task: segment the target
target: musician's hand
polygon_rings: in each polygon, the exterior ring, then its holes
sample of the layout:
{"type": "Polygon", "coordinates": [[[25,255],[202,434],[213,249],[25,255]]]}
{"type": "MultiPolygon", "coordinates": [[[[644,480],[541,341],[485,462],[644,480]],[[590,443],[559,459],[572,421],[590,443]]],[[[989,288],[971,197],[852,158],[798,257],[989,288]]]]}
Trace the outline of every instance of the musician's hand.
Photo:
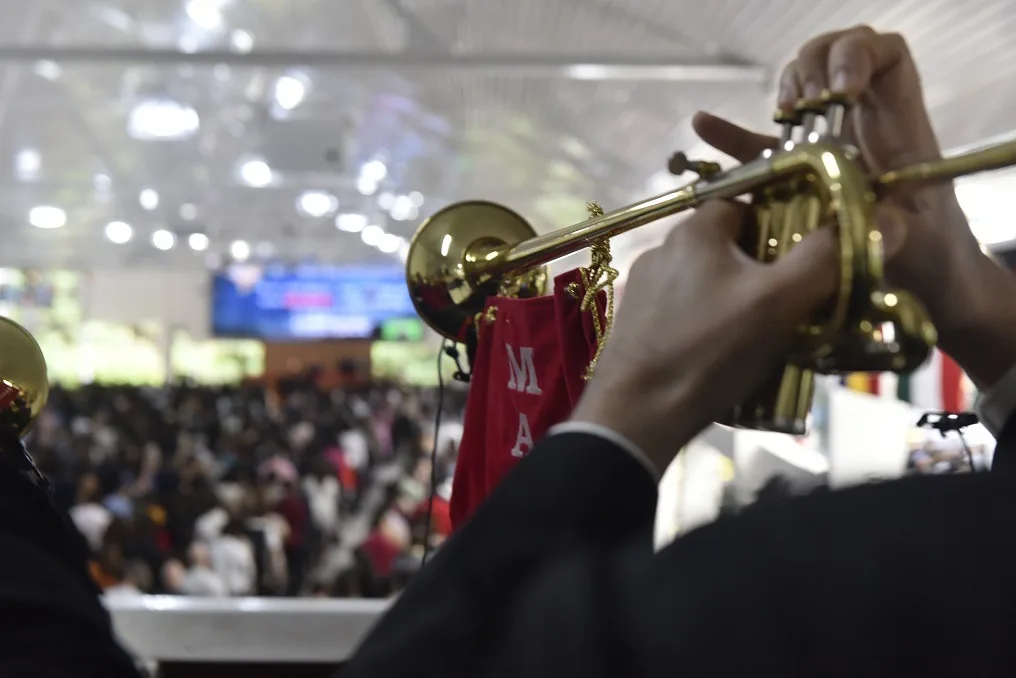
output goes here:
{"type": "Polygon", "coordinates": [[[674,229],[663,244],[641,255],[631,270],[609,341],[572,419],[605,425],[641,446],[662,471],[685,442],[752,392],[786,354],[794,329],[837,290],[837,256],[834,229],[824,229],[806,238],[785,257],[768,266],[747,256],[736,241],[749,210],[739,203],[715,202],[706,204],[674,229]]]}
{"type": "MultiPolygon", "coordinates": [[[[879,33],[866,26],[821,35],[806,44],[782,73],[777,105],[789,111],[798,98],[817,96],[824,88],[851,94],[858,100],[847,120],[846,136],[861,149],[863,159],[874,174],[942,156],[925,106],[919,74],[905,40],[898,34],[879,33]]],[[[987,355],[981,348],[970,350],[972,333],[989,322],[997,325],[999,316],[1011,313],[1007,294],[999,292],[1010,282],[983,254],[958,203],[951,183],[944,183],[892,198],[907,218],[907,244],[886,272],[889,282],[911,291],[925,304],[940,333],[942,345],[982,382],[991,382],[1003,365],[978,363],[987,355]]],[[[775,139],[754,134],[707,114],[698,115],[693,126],[704,141],[744,162],[755,158],[764,148],[774,146],[775,139]]],[[[1012,362],[1008,356],[1001,363],[1012,362]]]]}

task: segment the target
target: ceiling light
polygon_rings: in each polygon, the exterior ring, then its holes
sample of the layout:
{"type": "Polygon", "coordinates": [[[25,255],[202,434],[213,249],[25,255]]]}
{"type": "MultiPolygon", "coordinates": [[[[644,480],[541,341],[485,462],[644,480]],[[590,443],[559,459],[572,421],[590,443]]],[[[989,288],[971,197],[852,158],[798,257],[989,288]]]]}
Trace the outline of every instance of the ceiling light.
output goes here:
{"type": "Polygon", "coordinates": [[[418,208],[422,206],[424,201],[424,198],[421,192],[414,191],[409,194],[409,199],[413,206],[418,208]]]}
{"type": "Polygon", "coordinates": [[[112,186],[112,180],[109,175],[102,173],[98,173],[93,178],[93,187],[97,192],[104,193],[109,191],[112,186]]]}
{"type": "Polygon", "coordinates": [[[188,245],[193,251],[200,252],[208,249],[210,242],[208,236],[202,233],[191,233],[188,238],[188,245]]]}
{"type": "Polygon", "coordinates": [[[257,257],[262,258],[270,258],[275,252],[275,247],[271,242],[261,241],[256,244],[254,250],[257,257]]]}
{"type": "Polygon", "coordinates": [[[396,235],[385,233],[376,246],[382,253],[392,254],[398,251],[403,242],[402,238],[396,235]]]}
{"type": "Polygon", "coordinates": [[[399,248],[398,253],[400,260],[404,263],[407,261],[409,252],[409,244],[403,241],[399,248]]]}
{"type": "Polygon", "coordinates": [[[179,209],[180,218],[186,221],[193,221],[197,216],[197,208],[194,204],[188,203],[183,203],[179,209]]]}
{"type": "Polygon", "coordinates": [[[200,129],[200,117],[193,107],[166,99],[151,99],[140,102],[131,109],[128,121],[128,132],[131,137],[141,140],[177,140],[190,137],[200,129]]]}
{"type": "Polygon", "coordinates": [[[416,209],[408,196],[399,196],[396,199],[390,211],[392,218],[399,221],[404,221],[413,218],[413,214],[416,209]]]}
{"type": "Polygon", "coordinates": [[[363,231],[367,224],[367,217],[361,214],[351,213],[345,213],[338,216],[335,222],[338,229],[346,232],[355,233],[363,231]]]}
{"type": "Polygon", "coordinates": [[[313,217],[322,217],[335,211],[338,207],[338,201],[336,197],[328,193],[320,191],[307,191],[300,195],[297,201],[297,209],[305,215],[313,217]]]}
{"type": "Polygon", "coordinates": [[[361,169],[360,176],[368,179],[377,184],[387,176],[387,168],[385,164],[378,160],[373,160],[363,165],[361,169]]]}
{"type": "Polygon", "coordinates": [[[15,171],[19,179],[24,180],[31,180],[37,177],[41,169],[41,157],[38,151],[34,149],[23,149],[15,156],[15,171]]]}
{"type": "Polygon", "coordinates": [[[230,41],[231,45],[237,52],[246,53],[250,52],[254,43],[252,35],[246,31],[237,29],[232,31],[230,35],[230,41]]]}
{"type": "Polygon", "coordinates": [[[376,192],[378,186],[377,182],[367,177],[361,175],[357,181],[357,191],[363,195],[368,196],[376,192]]]}
{"type": "Polygon", "coordinates": [[[362,230],[361,237],[364,243],[371,246],[377,246],[386,234],[383,229],[375,225],[368,225],[362,230]]]}
{"type": "Polygon", "coordinates": [[[116,244],[123,244],[128,242],[131,238],[133,234],[133,228],[128,224],[121,221],[112,221],[105,228],[105,235],[110,241],[116,244]]]}
{"type": "Polygon", "coordinates": [[[153,246],[160,250],[166,251],[171,249],[175,246],[176,239],[175,235],[170,231],[163,229],[158,229],[152,235],[152,242],[153,246]]]}
{"type": "Polygon", "coordinates": [[[29,213],[29,221],[32,226],[42,229],[55,229],[63,227],[66,223],[67,219],[67,214],[63,209],[53,206],[36,206],[31,209],[29,213]]]}
{"type": "Polygon", "coordinates": [[[383,192],[378,198],[378,204],[380,208],[386,211],[391,209],[394,204],[395,200],[395,195],[389,192],[383,192]]]}
{"type": "Polygon", "coordinates": [[[219,29],[222,24],[222,15],[219,7],[220,3],[216,0],[190,0],[186,6],[186,11],[187,15],[195,25],[204,30],[209,31],[213,31],[219,29]]]}
{"type": "Polygon", "coordinates": [[[201,48],[202,42],[201,38],[193,34],[189,33],[180,37],[180,38],[177,42],[177,46],[180,51],[189,54],[194,54],[201,48]]]}
{"type": "Polygon", "coordinates": [[[275,85],[274,93],[275,99],[278,105],[285,110],[291,110],[297,107],[304,99],[306,95],[307,87],[301,78],[289,74],[278,79],[275,85]]]}
{"type": "Polygon", "coordinates": [[[241,262],[247,260],[250,255],[250,246],[246,241],[236,240],[230,246],[230,254],[233,259],[241,262]]]}
{"type": "Polygon", "coordinates": [[[33,67],[35,74],[45,79],[52,81],[59,79],[62,73],[61,67],[55,62],[48,60],[36,61],[33,67]]]}
{"type": "Polygon", "coordinates": [[[154,189],[143,189],[139,195],[139,204],[146,210],[151,211],[157,208],[159,204],[159,195],[154,189]]]}
{"type": "Polygon", "coordinates": [[[240,177],[246,184],[255,187],[265,187],[272,183],[273,179],[273,173],[268,164],[261,160],[249,160],[242,164],[239,171],[240,177]]]}

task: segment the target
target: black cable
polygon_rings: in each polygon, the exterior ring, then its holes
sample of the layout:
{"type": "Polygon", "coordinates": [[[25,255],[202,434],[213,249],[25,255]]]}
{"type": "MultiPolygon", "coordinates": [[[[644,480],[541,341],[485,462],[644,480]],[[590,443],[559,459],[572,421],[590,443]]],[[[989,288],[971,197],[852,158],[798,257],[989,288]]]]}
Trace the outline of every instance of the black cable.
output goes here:
{"type": "MultiPolygon", "coordinates": [[[[442,415],[445,388],[442,370],[442,358],[448,349],[449,339],[443,339],[437,358],[438,397],[436,409],[431,457],[430,488],[425,522],[424,541],[424,551],[421,563],[421,568],[426,564],[431,548],[431,533],[434,502],[437,491],[437,462],[439,439],[439,433],[442,415]]],[[[454,351],[454,343],[450,347],[454,351]]],[[[458,363],[457,352],[455,358],[458,363]]]]}
{"type": "Polygon", "coordinates": [[[962,430],[958,430],[957,433],[967,457],[968,462],[971,473],[976,473],[977,470],[974,464],[974,460],[972,452],[966,440],[962,430]]]}

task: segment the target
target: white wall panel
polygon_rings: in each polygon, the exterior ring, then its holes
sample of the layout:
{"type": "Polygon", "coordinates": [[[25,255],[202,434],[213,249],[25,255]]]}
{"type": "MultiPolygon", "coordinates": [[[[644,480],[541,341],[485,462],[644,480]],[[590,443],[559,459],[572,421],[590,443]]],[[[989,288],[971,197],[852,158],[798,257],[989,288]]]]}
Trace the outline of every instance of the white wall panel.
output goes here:
{"type": "Polygon", "coordinates": [[[167,327],[178,327],[185,330],[194,338],[208,337],[210,330],[210,275],[205,271],[111,269],[92,272],[81,290],[84,318],[113,322],[130,323],[146,320],[159,320],[167,327]]]}

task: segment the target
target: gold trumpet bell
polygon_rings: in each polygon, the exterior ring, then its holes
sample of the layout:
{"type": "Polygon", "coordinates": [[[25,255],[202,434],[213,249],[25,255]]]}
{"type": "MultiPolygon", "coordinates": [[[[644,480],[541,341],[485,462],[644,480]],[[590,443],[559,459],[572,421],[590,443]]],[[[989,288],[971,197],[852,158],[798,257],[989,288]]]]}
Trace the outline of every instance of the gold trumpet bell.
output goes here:
{"type": "Polygon", "coordinates": [[[22,326],[7,318],[0,317],[0,435],[22,437],[31,429],[48,400],[49,386],[47,367],[41,348],[29,332],[22,326]]]}
{"type": "Polygon", "coordinates": [[[411,241],[406,262],[406,277],[411,299],[422,320],[443,336],[463,342],[477,314],[483,311],[487,298],[502,292],[517,299],[544,295],[547,285],[547,273],[544,267],[528,268],[524,271],[501,266],[500,248],[535,238],[536,232],[524,218],[506,207],[487,201],[470,201],[450,205],[438,211],[422,224],[411,241]]]}

